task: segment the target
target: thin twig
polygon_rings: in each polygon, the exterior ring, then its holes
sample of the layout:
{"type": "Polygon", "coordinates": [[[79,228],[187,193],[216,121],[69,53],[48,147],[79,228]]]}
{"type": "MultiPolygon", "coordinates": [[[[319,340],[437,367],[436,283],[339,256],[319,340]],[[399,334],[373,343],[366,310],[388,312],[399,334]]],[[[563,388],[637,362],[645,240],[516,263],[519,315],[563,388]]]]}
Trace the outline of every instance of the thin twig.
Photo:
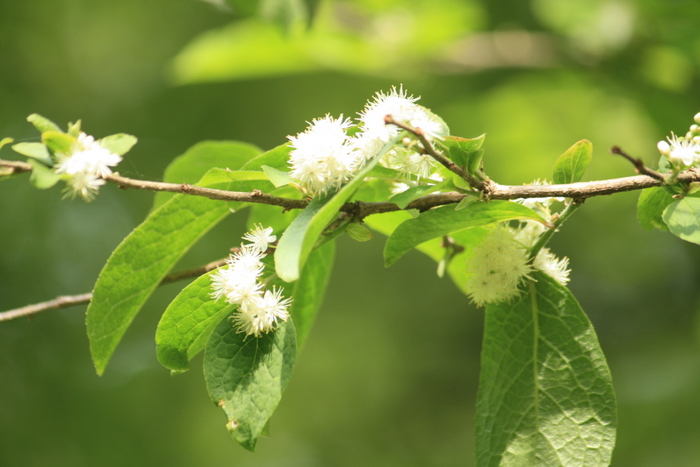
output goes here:
{"type": "Polygon", "coordinates": [[[617,146],[613,146],[610,150],[611,154],[619,155],[623,157],[633,164],[637,173],[647,175],[659,180],[665,183],[666,178],[662,174],[647,167],[640,158],[636,158],[624,152],[621,148],[617,146]]]}
{"type": "MultiPolygon", "coordinates": [[[[40,313],[46,311],[65,308],[72,306],[89,303],[92,298],[92,293],[81,294],[68,296],[60,296],[51,300],[22,307],[2,312],[0,312],[0,322],[7,321],[40,313]]],[[[169,274],[162,279],[159,285],[163,285],[174,282],[202,275],[226,264],[227,259],[221,259],[202,266],[169,274]]]]}
{"type": "Polygon", "coordinates": [[[424,153],[432,157],[449,170],[456,174],[469,183],[472,187],[482,191],[487,187],[486,183],[475,178],[466,170],[459,166],[436,150],[431,143],[426,137],[422,129],[413,127],[407,124],[395,120],[390,114],[385,117],[385,123],[395,125],[415,135],[420,141],[423,147],[424,153]]]}

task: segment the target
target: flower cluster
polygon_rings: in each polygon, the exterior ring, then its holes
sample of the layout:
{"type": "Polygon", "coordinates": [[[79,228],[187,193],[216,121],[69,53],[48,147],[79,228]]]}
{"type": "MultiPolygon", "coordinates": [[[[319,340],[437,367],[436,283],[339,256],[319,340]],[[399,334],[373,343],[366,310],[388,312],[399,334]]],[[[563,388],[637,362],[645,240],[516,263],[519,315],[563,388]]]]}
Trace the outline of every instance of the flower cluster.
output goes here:
{"type": "MultiPolygon", "coordinates": [[[[351,121],[342,117],[335,119],[329,115],[312,121],[304,132],[289,137],[291,147],[289,163],[291,168],[290,176],[311,195],[325,194],[343,185],[369,160],[375,157],[387,143],[399,134],[400,129],[394,125],[386,125],[385,117],[390,114],[394,120],[421,130],[429,141],[441,138],[450,133],[442,119],[416,103],[417,97],[409,96],[403,88],[393,87],[389,93],[378,92],[359,115],[356,134],[350,136],[347,130],[353,125],[351,121]]],[[[407,176],[428,177],[434,167],[432,158],[420,152],[419,147],[410,142],[403,147],[396,147],[386,153],[383,163],[407,176]]]]}
{"type": "Polygon", "coordinates": [[[697,167],[700,166],[700,112],[694,116],[695,123],[691,125],[685,136],[678,136],[672,133],[666,140],[659,141],[657,145],[659,152],[669,160],[674,168],[681,170],[693,166],[697,167]]]}
{"type": "MultiPolygon", "coordinates": [[[[547,248],[540,249],[534,259],[530,261],[530,252],[546,229],[541,223],[529,220],[521,222],[516,228],[501,223],[483,239],[481,243],[472,249],[467,260],[467,271],[469,275],[466,285],[473,302],[480,306],[489,303],[496,303],[509,300],[519,295],[519,286],[533,270],[539,270],[553,278],[562,285],[566,285],[569,280],[568,258],[558,258],[547,248]]],[[[559,197],[516,200],[536,211],[547,220],[551,219],[550,205],[554,201],[562,201],[559,197]]],[[[541,184],[537,180],[534,184],[541,184]]]]}
{"type": "Polygon", "coordinates": [[[223,297],[229,304],[238,306],[238,311],[232,318],[234,324],[240,332],[258,337],[275,329],[278,320],[286,321],[289,317],[288,307],[291,303],[291,299],[282,297],[283,289],[275,288],[264,290],[264,286],[259,280],[265,270],[262,261],[270,244],[276,240],[276,236],[272,234],[272,228],[264,228],[260,225],[256,225],[253,229],[242,237],[250,243],[241,245],[240,249],[228,259],[227,266],[217,269],[211,276],[212,287],[211,298],[217,300],[223,297]]]}
{"type": "Polygon", "coordinates": [[[56,174],[65,174],[68,191],[72,197],[79,195],[87,201],[93,200],[100,187],[105,184],[104,178],[112,174],[111,168],[119,164],[122,159],[120,155],[113,153],[104,147],[91,136],[81,132],[68,153],[57,153],[57,162],[54,168],[56,174]]]}

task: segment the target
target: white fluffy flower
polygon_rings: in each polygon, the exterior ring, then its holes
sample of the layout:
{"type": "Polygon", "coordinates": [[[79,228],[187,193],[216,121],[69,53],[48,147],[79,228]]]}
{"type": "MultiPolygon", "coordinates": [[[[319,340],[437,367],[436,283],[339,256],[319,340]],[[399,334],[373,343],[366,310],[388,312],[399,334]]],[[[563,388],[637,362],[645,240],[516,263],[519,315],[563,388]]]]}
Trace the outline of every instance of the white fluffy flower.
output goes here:
{"type": "Polygon", "coordinates": [[[253,243],[244,245],[227,260],[227,266],[217,269],[211,276],[211,298],[217,300],[223,297],[229,304],[238,306],[238,310],[232,317],[233,324],[239,332],[258,337],[262,334],[274,330],[279,320],[286,321],[289,317],[288,307],[291,303],[291,298],[282,297],[283,288],[274,288],[263,291],[264,285],[258,280],[265,270],[262,260],[270,243],[276,241],[276,236],[272,235],[272,227],[266,228],[257,224],[254,229],[245,234],[243,238],[253,243]]]}
{"type": "Polygon", "coordinates": [[[341,118],[335,119],[328,115],[323,118],[313,120],[304,132],[297,135],[288,137],[292,148],[289,161],[291,168],[290,176],[297,181],[312,195],[323,194],[345,183],[361,163],[346,132],[351,125],[350,120],[341,118]]]}
{"type": "Polygon", "coordinates": [[[271,235],[273,231],[272,227],[263,228],[262,225],[256,224],[252,230],[244,235],[243,239],[251,242],[251,248],[262,253],[266,252],[269,246],[269,244],[275,242],[277,238],[275,235],[271,235]]]}
{"type": "Polygon", "coordinates": [[[120,156],[109,151],[91,136],[81,132],[76,142],[68,154],[58,154],[58,161],[55,167],[56,174],[66,174],[70,192],[74,197],[77,193],[87,201],[91,201],[105,182],[103,179],[112,173],[111,167],[115,167],[122,160],[120,156]]]}
{"type": "Polygon", "coordinates": [[[496,303],[508,300],[519,294],[519,286],[524,278],[532,271],[532,267],[528,264],[528,251],[516,240],[513,232],[504,225],[499,225],[476,246],[471,250],[467,262],[467,270],[470,275],[466,284],[470,297],[474,303],[481,306],[487,303],[496,303]]]}
{"type": "Polygon", "coordinates": [[[291,303],[291,299],[282,297],[282,289],[275,289],[271,290],[267,290],[262,294],[258,294],[252,297],[241,305],[239,313],[235,314],[232,319],[239,331],[257,337],[264,333],[270,332],[276,328],[278,320],[286,321],[289,317],[287,309],[291,303]]]}
{"type": "Polygon", "coordinates": [[[562,285],[566,285],[570,280],[569,276],[570,272],[568,268],[569,261],[566,257],[559,259],[547,248],[543,248],[538,253],[533,263],[534,268],[543,272],[553,278],[562,285]]]}
{"type": "Polygon", "coordinates": [[[681,138],[674,134],[672,136],[667,138],[669,142],[661,141],[656,145],[661,154],[666,156],[672,162],[676,163],[680,162],[686,167],[691,166],[700,160],[700,145],[694,142],[693,139],[681,138]]]}

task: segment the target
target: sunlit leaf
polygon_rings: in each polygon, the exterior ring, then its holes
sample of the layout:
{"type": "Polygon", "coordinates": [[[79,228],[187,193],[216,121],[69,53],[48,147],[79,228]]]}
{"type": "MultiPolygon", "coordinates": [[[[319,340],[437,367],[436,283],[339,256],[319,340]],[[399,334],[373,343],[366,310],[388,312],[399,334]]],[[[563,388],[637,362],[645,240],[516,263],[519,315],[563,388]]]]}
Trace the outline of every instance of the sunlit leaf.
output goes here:
{"type": "Polygon", "coordinates": [[[42,116],[38,114],[32,114],[27,117],[27,121],[33,124],[38,131],[41,132],[52,131],[61,132],[60,127],[53,122],[42,116]]]}
{"type": "Polygon", "coordinates": [[[128,134],[120,133],[105,137],[99,140],[101,145],[106,149],[113,153],[117,154],[121,156],[128,152],[137,142],[137,138],[128,134]]]}
{"type": "Polygon", "coordinates": [[[664,211],[674,200],[671,194],[665,189],[661,187],[654,187],[642,190],[639,197],[637,207],[637,215],[639,223],[644,229],[649,230],[656,228],[663,230],[669,230],[662,217],[664,211]]]}
{"type": "Polygon", "coordinates": [[[407,252],[424,242],[454,232],[470,228],[488,225],[493,223],[517,219],[528,219],[545,222],[540,216],[530,209],[520,204],[507,201],[491,200],[493,201],[475,203],[459,211],[455,210],[454,206],[444,206],[423,212],[419,217],[407,220],[395,229],[387,241],[384,251],[385,266],[390,266],[407,252]]]}
{"type": "Polygon", "coordinates": [[[12,146],[13,151],[36,160],[49,167],[53,166],[53,161],[45,145],[38,142],[20,142],[12,146]]]}
{"type": "Polygon", "coordinates": [[[553,182],[556,184],[565,184],[574,183],[580,181],[592,157],[592,144],[586,140],[580,140],[572,146],[556,160],[553,170],[553,182]]]}
{"type": "MultiPolygon", "coordinates": [[[[138,312],[165,275],[191,246],[208,231],[231,212],[230,207],[239,203],[226,203],[195,196],[177,195],[152,212],[141,225],[132,231],[113,252],[99,276],[93,291],[93,297],[87,312],[87,324],[91,353],[98,374],[102,374],[118,343],[138,312]]],[[[247,180],[235,182],[232,178],[238,172],[229,172],[230,180],[208,186],[212,188],[246,191],[254,189],[271,190],[272,186],[265,180],[247,180]]],[[[220,168],[211,170],[218,173],[220,168]]]]}
{"type": "Polygon", "coordinates": [[[567,289],[542,272],[536,272],[524,287],[521,297],[507,303],[486,306],[485,325],[476,418],[476,453],[478,466],[507,465],[538,466],[584,466],[597,467],[609,465],[616,436],[616,402],[610,372],[592,325],[576,300],[567,289]]]}
{"type": "MultiPolygon", "coordinates": [[[[183,154],[175,158],[166,169],[163,176],[163,181],[171,183],[181,183],[196,184],[209,169],[218,168],[235,170],[239,169],[245,164],[262,153],[260,149],[250,144],[234,141],[203,141],[192,146],[183,154]]],[[[157,192],[154,201],[154,209],[172,197],[174,193],[157,192]]]]}
{"type": "Polygon", "coordinates": [[[700,198],[692,197],[685,197],[674,201],[666,207],[662,215],[663,220],[673,234],[686,241],[698,244],[700,244],[700,198]]]}

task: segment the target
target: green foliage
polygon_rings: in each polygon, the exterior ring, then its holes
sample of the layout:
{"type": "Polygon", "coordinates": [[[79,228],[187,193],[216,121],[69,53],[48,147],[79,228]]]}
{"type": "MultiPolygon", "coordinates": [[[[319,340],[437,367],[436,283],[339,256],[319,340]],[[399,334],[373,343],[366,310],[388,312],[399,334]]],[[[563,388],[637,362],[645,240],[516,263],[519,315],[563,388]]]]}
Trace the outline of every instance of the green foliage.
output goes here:
{"type": "Polygon", "coordinates": [[[128,152],[137,142],[137,138],[129,134],[119,133],[102,138],[100,142],[103,147],[111,152],[121,156],[128,152]]]}
{"type": "MultiPolygon", "coordinates": [[[[182,195],[177,195],[155,210],[117,247],[101,272],[93,291],[93,298],[87,312],[87,324],[91,351],[98,374],[103,372],[111,356],[127,328],[160,281],[182,256],[198,239],[231,212],[226,204],[205,198],[182,195]]],[[[200,183],[204,187],[244,191],[255,189],[268,190],[272,188],[262,172],[257,174],[246,171],[240,172],[230,172],[219,169],[210,169],[200,183]]]]}
{"type": "Polygon", "coordinates": [[[589,466],[593,467],[609,465],[615,441],[616,403],[610,372],[591,323],[570,292],[547,275],[536,271],[524,287],[520,297],[508,303],[487,306],[481,364],[481,372],[477,405],[476,434],[477,462],[479,466],[506,465],[589,466]]]}
{"type": "Polygon", "coordinates": [[[26,142],[18,143],[12,146],[13,150],[18,153],[40,162],[46,166],[49,167],[53,166],[53,162],[46,146],[42,143],[26,142]]]}
{"type": "Polygon", "coordinates": [[[640,224],[644,229],[649,230],[656,228],[663,230],[669,230],[662,217],[664,211],[674,200],[671,194],[664,187],[654,187],[642,191],[638,199],[637,212],[637,216],[640,224]]]}
{"type": "Polygon", "coordinates": [[[553,180],[555,184],[565,184],[574,183],[580,181],[592,157],[592,144],[586,140],[582,140],[576,143],[557,159],[553,171],[553,180]]]}
{"type": "Polygon", "coordinates": [[[475,203],[464,209],[457,210],[452,206],[444,206],[421,213],[419,217],[407,220],[395,229],[387,241],[384,251],[385,266],[390,266],[406,253],[422,243],[429,240],[463,230],[516,219],[528,219],[545,222],[537,213],[522,205],[507,201],[495,201],[475,203]]]}
{"type": "Polygon", "coordinates": [[[204,373],[208,392],[213,402],[223,409],[229,421],[226,425],[232,437],[246,449],[253,451],[260,435],[278,403],[291,375],[296,356],[296,343],[294,327],[291,320],[284,322],[273,332],[265,334],[258,338],[246,336],[236,331],[227,320],[222,320],[212,333],[206,346],[204,358],[204,373]]]}
{"type": "Polygon", "coordinates": [[[688,196],[674,201],[667,206],[663,212],[662,219],[672,233],[682,239],[693,243],[700,244],[700,198],[692,197],[688,196]]]}
{"type": "MultiPolygon", "coordinates": [[[[169,164],[164,173],[163,181],[173,183],[182,183],[195,184],[210,168],[233,169],[238,169],[250,160],[261,154],[261,150],[253,145],[235,141],[204,141],[194,145],[183,154],[177,157],[169,164]]],[[[160,192],[155,194],[154,209],[172,197],[174,193],[160,192]]]]}
{"type": "Polygon", "coordinates": [[[233,308],[222,301],[215,301],[211,299],[211,274],[204,274],[188,285],[177,295],[164,312],[158,325],[156,332],[157,356],[161,364],[176,373],[182,372],[189,369],[189,361],[203,349],[210,334],[223,318],[229,315],[233,308]]]}

